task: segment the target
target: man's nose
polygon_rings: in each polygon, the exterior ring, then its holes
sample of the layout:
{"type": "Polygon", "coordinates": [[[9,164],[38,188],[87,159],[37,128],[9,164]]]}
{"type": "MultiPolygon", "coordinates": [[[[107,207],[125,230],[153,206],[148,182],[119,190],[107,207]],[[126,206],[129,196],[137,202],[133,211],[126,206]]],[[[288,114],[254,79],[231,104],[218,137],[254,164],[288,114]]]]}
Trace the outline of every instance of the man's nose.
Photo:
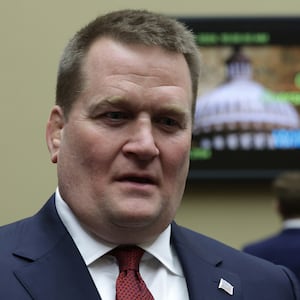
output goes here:
{"type": "Polygon", "coordinates": [[[130,131],[130,135],[126,143],[124,144],[123,149],[124,153],[134,155],[141,160],[151,160],[155,157],[159,155],[159,149],[157,146],[154,134],[153,133],[153,125],[151,119],[146,117],[142,117],[134,122],[130,131]]]}

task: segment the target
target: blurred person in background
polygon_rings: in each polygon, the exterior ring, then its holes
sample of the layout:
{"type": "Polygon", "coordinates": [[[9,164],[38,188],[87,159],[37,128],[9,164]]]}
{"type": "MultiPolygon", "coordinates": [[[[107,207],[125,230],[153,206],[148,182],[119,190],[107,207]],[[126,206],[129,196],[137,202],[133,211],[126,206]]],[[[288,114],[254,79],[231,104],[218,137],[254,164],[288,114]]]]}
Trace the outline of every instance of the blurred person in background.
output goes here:
{"type": "Polygon", "coordinates": [[[273,181],[272,186],[275,197],[276,210],[282,221],[282,229],[277,233],[271,236],[244,246],[243,251],[270,261],[276,264],[284,265],[294,272],[300,281],[300,171],[288,171],[282,173],[273,181]]]}

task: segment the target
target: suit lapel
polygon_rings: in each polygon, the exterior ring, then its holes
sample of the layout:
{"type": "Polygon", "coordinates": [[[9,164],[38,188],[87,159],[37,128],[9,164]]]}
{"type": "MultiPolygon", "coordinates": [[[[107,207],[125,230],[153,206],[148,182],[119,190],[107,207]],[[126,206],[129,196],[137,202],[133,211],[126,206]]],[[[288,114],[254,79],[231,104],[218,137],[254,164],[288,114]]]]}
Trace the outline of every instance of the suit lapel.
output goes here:
{"type": "Polygon", "coordinates": [[[222,258],[215,254],[214,245],[205,237],[201,235],[199,241],[199,236],[178,226],[174,222],[172,225],[172,242],[175,248],[181,263],[185,276],[189,293],[190,300],[235,300],[242,299],[240,281],[239,276],[219,267],[223,264],[222,258]],[[230,287],[233,286],[233,295],[230,294],[230,287]],[[221,286],[219,286],[221,280],[221,286]]]}
{"type": "Polygon", "coordinates": [[[40,212],[23,225],[24,226],[20,244],[14,253],[23,263],[22,267],[17,268],[14,272],[17,278],[26,289],[33,299],[38,300],[61,300],[70,299],[75,300],[84,299],[99,300],[100,297],[83,260],[79,252],[72,239],[62,224],[56,212],[53,197],[40,212]]]}

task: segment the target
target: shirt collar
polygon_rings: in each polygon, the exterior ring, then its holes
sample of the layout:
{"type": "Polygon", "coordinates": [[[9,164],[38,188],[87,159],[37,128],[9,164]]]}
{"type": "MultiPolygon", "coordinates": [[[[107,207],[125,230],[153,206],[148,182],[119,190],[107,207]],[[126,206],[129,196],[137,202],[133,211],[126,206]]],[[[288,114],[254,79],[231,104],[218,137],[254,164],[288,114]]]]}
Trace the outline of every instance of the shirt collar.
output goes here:
{"type": "MultiPolygon", "coordinates": [[[[100,240],[82,226],[68,205],[62,198],[57,187],[56,191],[55,200],[56,208],[59,216],[74,241],[86,264],[88,266],[100,257],[104,255],[112,249],[117,246],[100,240]]],[[[179,260],[175,251],[172,247],[170,242],[171,232],[171,224],[158,236],[158,238],[151,243],[147,243],[138,245],[146,251],[143,259],[150,259],[152,255],[162,263],[171,272],[178,275],[183,275],[183,273],[179,260]]]]}
{"type": "Polygon", "coordinates": [[[85,262],[87,266],[93,262],[97,259],[102,256],[116,246],[103,241],[99,241],[94,235],[83,227],[78,220],[70,208],[67,204],[62,198],[58,189],[56,189],[55,200],[56,208],[59,216],[75,243],[85,262]]]}
{"type": "Polygon", "coordinates": [[[295,229],[300,228],[300,218],[297,218],[293,219],[285,220],[283,223],[283,228],[286,229],[295,229]]]}
{"type": "MultiPolygon", "coordinates": [[[[150,254],[160,261],[167,269],[173,273],[182,276],[183,274],[182,268],[177,255],[174,249],[171,245],[170,241],[171,235],[171,225],[168,225],[168,226],[158,237],[154,242],[147,244],[140,244],[139,246],[145,250],[146,254],[150,254]]],[[[147,259],[147,257],[149,255],[145,255],[147,259]]]]}

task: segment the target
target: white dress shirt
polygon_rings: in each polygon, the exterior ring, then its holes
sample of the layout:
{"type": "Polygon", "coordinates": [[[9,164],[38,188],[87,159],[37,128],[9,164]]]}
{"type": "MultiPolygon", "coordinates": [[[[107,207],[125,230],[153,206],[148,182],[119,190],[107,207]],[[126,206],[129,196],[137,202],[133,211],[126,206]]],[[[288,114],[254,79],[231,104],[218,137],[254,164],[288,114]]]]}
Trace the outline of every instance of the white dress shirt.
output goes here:
{"type": "Polygon", "coordinates": [[[290,219],[283,221],[283,229],[300,229],[300,218],[293,218],[295,219],[290,219]]]}
{"type": "MultiPolygon", "coordinates": [[[[145,250],[140,265],[140,273],[155,300],[163,299],[182,300],[189,299],[187,287],[184,275],[177,255],[170,243],[171,225],[169,225],[166,230],[162,232],[154,242],[150,244],[143,244],[137,245],[145,250]]],[[[102,299],[103,300],[115,300],[115,284],[119,271],[117,263],[114,257],[105,254],[117,246],[101,241],[83,228],[74,214],[66,203],[61,197],[57,188],[55,200],[57,211],[62,221],[69,232],[81,254],[102,299]]]]}

